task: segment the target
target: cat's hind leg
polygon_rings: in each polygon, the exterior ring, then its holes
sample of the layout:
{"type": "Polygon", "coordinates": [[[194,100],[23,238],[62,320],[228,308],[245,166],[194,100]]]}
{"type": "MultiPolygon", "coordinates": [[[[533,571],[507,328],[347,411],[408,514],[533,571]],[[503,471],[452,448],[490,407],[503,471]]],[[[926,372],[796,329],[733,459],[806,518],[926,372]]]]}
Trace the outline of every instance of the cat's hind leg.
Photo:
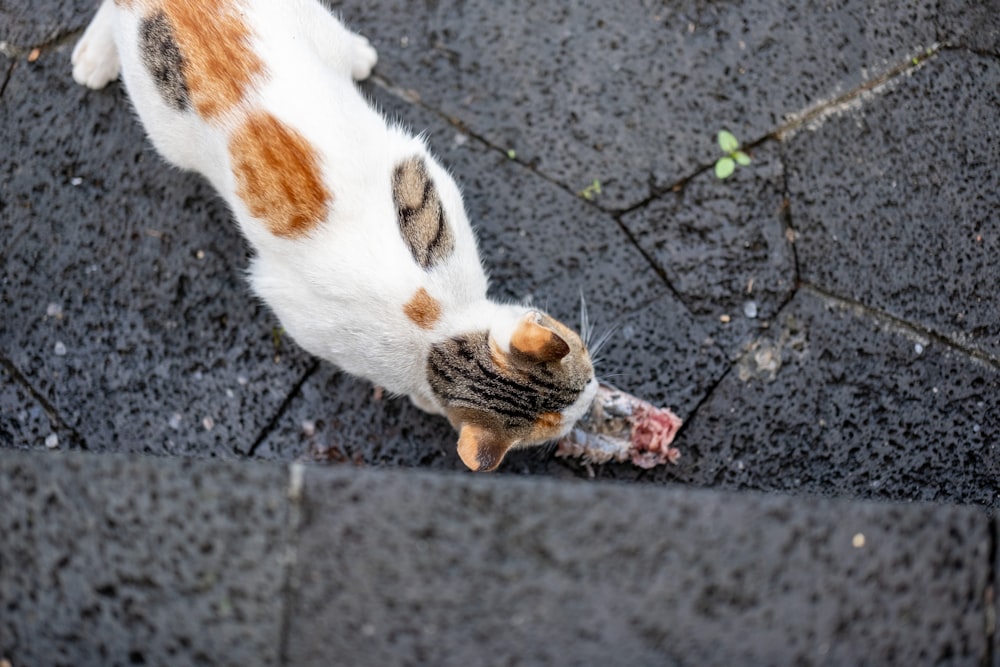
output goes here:
{"type": "Polygon", "coordinates": [[[73,79],[78,83],[93,89],[101,89],[120,74],[120,61],[114,39],[114,33],[117,9],[112,0],[103,0],[97,12],[73,50],[71,58],[73,79]]]}
{"type": "Polygon", "coordinates": [[[370,75],[378,59],[377,51],[365,37],[351,31],[325,7],[318,2],[309,2],[312,13],[308,26],[313,45],[323,56],[328,65],[336,69],[344,70],[356,81],[364,80],[370,75]]]}

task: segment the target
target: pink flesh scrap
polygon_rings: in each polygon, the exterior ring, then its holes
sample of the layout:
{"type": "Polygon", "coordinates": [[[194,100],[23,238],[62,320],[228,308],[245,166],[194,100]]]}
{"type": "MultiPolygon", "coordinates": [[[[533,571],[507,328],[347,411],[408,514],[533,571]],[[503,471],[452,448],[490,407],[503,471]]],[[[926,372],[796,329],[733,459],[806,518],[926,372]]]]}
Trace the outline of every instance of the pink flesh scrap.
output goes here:
{"type": "Polygon", "coordinates": [[[676,464],[681,451],[670,446],[683,421],[666,408],[658,408],[641,399],[605,384],[601,383],[589,413],[577,423],[569,434],[559,441],[556,456],[581,458],[587,463],[623,462],[628,461],[641,468],[650,468],[667,463],[676,464]]]}

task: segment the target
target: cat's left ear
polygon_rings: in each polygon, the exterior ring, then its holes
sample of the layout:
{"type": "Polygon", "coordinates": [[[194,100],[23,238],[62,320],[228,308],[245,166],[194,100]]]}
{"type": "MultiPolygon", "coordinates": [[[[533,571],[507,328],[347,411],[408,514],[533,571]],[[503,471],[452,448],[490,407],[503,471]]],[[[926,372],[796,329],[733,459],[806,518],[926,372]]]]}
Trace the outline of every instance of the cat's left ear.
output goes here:
{"type": "Polygon", "coordinates": [[[506,441],[489,430],[480,426],[467,422],[461,427],[458,445],[458,453],[464,464],[472,471],[485,472],[495,470],[513,444],[513,441],[506,441]]]}
{"type": "Polygon", "coordinates": [[[512,351],[528,358],[536,362],[548,362],[560,360],[570,353],[570,346],[556,331],[541,324],[537,313],[529,313],[519,321],[512,334],[510,344],[512,351]]]}

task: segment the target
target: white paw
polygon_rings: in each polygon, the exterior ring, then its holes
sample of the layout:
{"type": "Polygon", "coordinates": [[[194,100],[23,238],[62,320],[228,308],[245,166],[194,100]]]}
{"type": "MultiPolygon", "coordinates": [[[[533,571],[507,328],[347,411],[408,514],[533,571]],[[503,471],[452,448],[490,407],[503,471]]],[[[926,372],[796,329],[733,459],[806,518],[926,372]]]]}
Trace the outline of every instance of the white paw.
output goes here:
{"type": "Polygon", "coordinates": [[[76,45],[72,53],[71,60],[73,68],[72,75],[75,81],[80,84],[93,89],[100,89],[104,87],[111,81],[118,77],[120,70],[120,64],[116,48],[112,40],[99,38],[88,31],[76,45]]]}
{"type": "Polygon", "coordinates": [[[354,80],[360,81],[369,77],[378,60],[378,54],[367,38],[357,35],[354,40],[352,56],[352,76],[354,80]]]}

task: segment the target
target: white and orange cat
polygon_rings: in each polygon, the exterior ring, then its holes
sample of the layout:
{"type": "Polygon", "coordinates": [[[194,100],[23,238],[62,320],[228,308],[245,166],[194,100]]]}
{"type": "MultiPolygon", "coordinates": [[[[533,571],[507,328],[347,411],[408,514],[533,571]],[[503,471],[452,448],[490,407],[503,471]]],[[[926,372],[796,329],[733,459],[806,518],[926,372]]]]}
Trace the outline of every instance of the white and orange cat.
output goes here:
{"type": "Polygon", "coordinates": [[[471,470],[494,470],[509,449],[539,444],[563,436],[588,408],[598,388],[588,351],[578,335],[546,314],[526,307],[496,303],[487,298],[487,280],[458,187],[420,140],[389,124],[367,104],[353,82],[368,77],[378,57],[368,40],[348,30],[316,0],[105,0],[72,53],[73,77],[81,84],[99,90],[120,74],[152,143],[171,164],[203,174],[224,197],[255,252],[249,274],[253,289],[275,312],[286,330],[306,350],[413,402],[425,411],[445,415],[459,432],[458,454],[471,470]]]}

